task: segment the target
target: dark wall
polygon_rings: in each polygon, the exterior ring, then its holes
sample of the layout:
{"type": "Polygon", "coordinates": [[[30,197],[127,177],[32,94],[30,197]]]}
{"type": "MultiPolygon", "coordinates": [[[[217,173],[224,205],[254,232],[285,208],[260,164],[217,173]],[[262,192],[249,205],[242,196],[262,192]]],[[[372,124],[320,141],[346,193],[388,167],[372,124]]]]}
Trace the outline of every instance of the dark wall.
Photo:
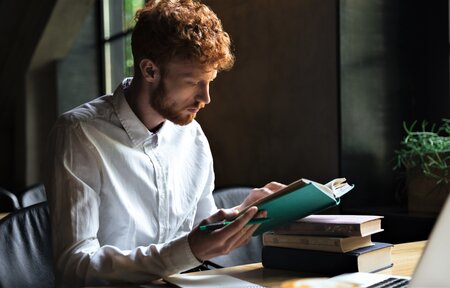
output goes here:
{"type": "Polygon", "coordinates": [[[212,102],[201,114],[199,118],[209,138],[214,155],[218,186],[234,184],[261,185],[270,180],[289,182],[299,177],[311,178],[320,181],[344,175],[357,187],[342,203],[343,208],[386,206],[403,206],[398,198],[402,183],[400,171],[393,171],[395,152],[403,135],[403,121],[423,120],[434,121],[450,116],[449,77],[448,0],[440,0],[431,2],[390,0],[292,1],[211,1],[206,1],[219,16],[234,42],[237,61],[232,71],[221,73],[211,88],[212,102]]]}
{"type": "MultiPolygon", "coordinates": [[[[60,94],[58,90],[58,80],[59,74],[57,64],[59,60],[65,58],[81,28],[87,13],[90,9],[94,0],[83,0],[77,1],[63,0],[45,1],[1,1],[0,6],[2,45],[0,45],[0,78],[2,85],[2,89],[0,93],[0,127],[2,134],[0,145],[0,186],[13,191],[17,191],[29,185],[42,181],[42,166],[45,162],[44,153],[47,134],[58,113],[58,98],[60,94]]],[[[92,77],[85,73],[84,77],[92,77]]]]}
{"type": "Polygon", "coordinates": [[[350,193],[346,200],[342,202],[343,207],[388,206],[402,205],[397,196],[401,196],[402,186],[402,175],[397,171],[393,171],[394,161],[394,151],[399,148],[400,141],[404,134],[402,124],[404,120],[411,125],[413,120],[427,120],[433,122],[445,117],[450,117],[449,72],[448,0],[425,1],[373,0],[368,1],[350,0],[340,0],[340,73],[342,158],[341,163],[342,172],[358,186],[357,193],[350,193]]]}
{"type": "Polygon", "coordinates": [[[337,70],[337,1],[293,0],[208,0],[207,2],[222,20],[225,29],[231,35],[237,57],[235,67],[229,72],[222,72],[213,83],[211,89],[212,102],[198,117],[210,142],[215,161],[216,181],[217,186],[240,184],[260,186],[272,180],[287,183],[302,177],[324,182],[338,175],[338,125],[337,70]]]}
{"type": "Polygon", "coordinates": [[[25,99],[26,87],[26,75],[34,52],[56,1],[52,0],[45,1],[0,1],[0,35],[2,35],[2,45],[0,45],[0,76],[2,87],[0,94],[0,129],[2,133],[0,144],[0,186],[13,190],[25,184],[26,156],[26,137],[25,133],[26,127],[25,99]]]}

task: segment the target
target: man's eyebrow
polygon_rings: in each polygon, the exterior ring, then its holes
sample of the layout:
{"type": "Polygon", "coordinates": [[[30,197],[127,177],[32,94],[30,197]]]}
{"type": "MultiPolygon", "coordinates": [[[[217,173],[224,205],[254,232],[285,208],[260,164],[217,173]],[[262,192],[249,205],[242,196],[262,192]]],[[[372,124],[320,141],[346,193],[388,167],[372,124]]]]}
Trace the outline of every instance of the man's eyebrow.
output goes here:
{"type": "MultiPolygon", "coordinates": [[[[203,78],[204,74],[202,73],[183,72],[182,72],[178,75],[181,77],[186,78],[203,78]]],[[[213,74],[210,80],[210,81],[214,80],[217,76],[217,74],[213,74]]],[[[204,73],[206,74],[210,73],[213,71],[208,71],[204,73]]]]}
{"type": "Polygon", "coordinates": [[[195,73],[188,71],[179,71],[177,74],[178,77],[194,77],[198,74],[196,73],[195,73]]]}

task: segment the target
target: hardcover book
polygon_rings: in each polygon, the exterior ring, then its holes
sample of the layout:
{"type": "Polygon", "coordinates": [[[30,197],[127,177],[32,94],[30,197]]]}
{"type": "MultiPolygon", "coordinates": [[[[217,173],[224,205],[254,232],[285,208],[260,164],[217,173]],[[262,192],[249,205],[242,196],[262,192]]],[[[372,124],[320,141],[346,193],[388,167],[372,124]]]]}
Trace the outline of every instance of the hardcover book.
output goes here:
{"type": "Polygon", "coordinates": [[[344,273],[355,272],[375,272],[392,267],[391,250],[393,245],[388,243],[374,242],[374,245],[357,249],[346,253],[341,253],[311,250],[287,248],[268,246],[263,246],[262,253],[262,263],[265,268],[279,269],[321,274],[329,276],[333,276],[344,273]]]}
{"type": "MultiPolygon", "coordinates": [[[[340,202],[340,197],[350,191],[354,186],[347,183],[345,178],[337,178],[324,185],[307,179],[301,179],[294,182],[277,192],[260,199],[248,206],[257,206],[259,210],[267,210],[267,221],[262,222],[253,235],[258,235],[264,232],[275,229],[281,225],[321,211],[328,208],[338,205],[340,202]]],[[[246,209],[240,212],[243,213],[246,209]]]]}
{"type": "Polygon", "coordinates": [[[263,234],[263,245],[269,246],[291,248],[299,249],[316,250],[324,251],[345,253],[359,248],[373,245],[370,235],[362,237],[358,236],[346,236],[342,237],[322,236],[294,235],[279,234],[268,232],[263,234]]]}
{"type": "Polygon", "coordinates": [[[384,216],[366,215],[311,215],[301,219],[281,226],[275,229],[274,232],[280,234],[291,234],[314,235],[347,236],[365,236],[384,231],[381,227],[381,220],[384,216]]]}

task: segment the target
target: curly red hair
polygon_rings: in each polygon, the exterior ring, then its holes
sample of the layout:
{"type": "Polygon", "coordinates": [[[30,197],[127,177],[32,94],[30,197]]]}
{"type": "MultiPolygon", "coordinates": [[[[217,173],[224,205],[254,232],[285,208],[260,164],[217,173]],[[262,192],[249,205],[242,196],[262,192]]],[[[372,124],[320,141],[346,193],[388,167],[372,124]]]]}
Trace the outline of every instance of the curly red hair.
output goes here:
{"type": "Polygon", "coordinates": [[[171,59],[176,57],[186,60],[198,61],[202,64],[212,66],[218,70],[228,70],[234,65],[234,56],[231,50],[231,41],[229,36],[223,29],[221,22],[213,11],[207,6],[195,0],[149,0],[144,7],[137,12],[135,17],[136,23],[132,36],[131,44],[135,68],[135,76],[140,75],[139,64],[142,59],[147,58],[159,65],[163,66],[171,59]]]}

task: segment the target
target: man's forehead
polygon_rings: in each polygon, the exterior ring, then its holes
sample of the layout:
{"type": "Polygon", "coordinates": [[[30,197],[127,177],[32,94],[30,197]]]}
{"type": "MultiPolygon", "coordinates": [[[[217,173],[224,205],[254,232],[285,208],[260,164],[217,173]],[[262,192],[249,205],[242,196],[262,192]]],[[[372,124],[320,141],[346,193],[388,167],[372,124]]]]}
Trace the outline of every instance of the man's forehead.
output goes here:
{"type": "Polygon", "coordinates": [[[200,63],[200,62],[188,60],[181,60],[175,59],[168,62],[165,67],[167,72],[176,74],[182,77],[187,77],[210,74],[211,77],[215,78],[217,74],[217,70],[215,66],[200,63]]]}

